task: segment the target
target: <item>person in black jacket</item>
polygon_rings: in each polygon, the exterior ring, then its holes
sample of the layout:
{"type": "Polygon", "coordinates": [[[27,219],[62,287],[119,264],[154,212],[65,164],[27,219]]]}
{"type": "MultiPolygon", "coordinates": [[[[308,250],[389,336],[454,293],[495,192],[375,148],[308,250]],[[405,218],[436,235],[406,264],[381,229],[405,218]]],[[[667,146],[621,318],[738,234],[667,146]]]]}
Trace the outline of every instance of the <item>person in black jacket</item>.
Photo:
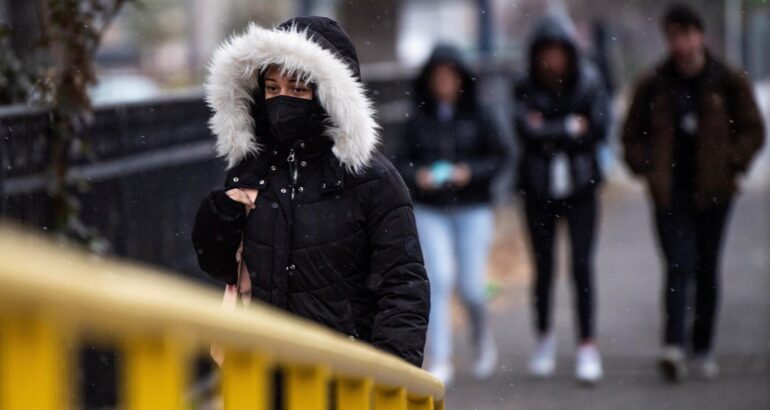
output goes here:
{"type": "Polygon", "coordinates": [[[254,297],[387,351],[417,366],[421,366],[429,311],[429,288],[409,194],[396,169],[376,149],[379,128],[373,118],[373,107],[360,80],[359,63],[352,42],[334,20],[321,17],[298,17],[270,30],[252,24],[244,34],[235,36],[218,49],[213,58],[206,86],[206,98],[214,113],[209,124],[217,138],[216,149],[228,161],[225,189],[212,192],[204,199],[197,214],[192,238],[200,267],[213,278],[229,284],[237,283],[236,251],[243,240],[242,257],[248,271],[254,297]]]}
{"type": "Polygon", "coordinates": [[[576,359],[576,377],[582,382],[596,383],[602,376],[601,360],[594,339],[594,302],[592,274],[592,257],[597,211],[597,188],[601,180],[597,159],[597,145],[606,138],[608,118],[604,87],[596,70],[588,61],[581,59],[572,35],[570,22],[566,18],[546,17],[536,29],[531,43],[528,74],[519,80],[515,87],[515,127],[521,146],[519,164],[519,187],[524,203],[536,270],[533,292],[536,322],[537,345],[530,363],[530,373],[542,377],[552,374],[555,366],[555,340],[551,330],[551,303],[555,229],[558,221],[564,218],[568,224],[580,341],[576,359]]]}
{"type": "Polygon", "coordinates": [[[451,349],[450,303],[456,274],[462,299],[469,313],[472,330],[472,340],[477,351],[474,372],[480,378],[488,376],[494,371],[497,354],[490,328],[486,322],[485,280],[486,266],[493,233],[493,214],[491,206],[490,183],[504,163],[508,150],[491,121],[482,111],[476,101],[474,79],[463,63],[457,50],[449,46],[438,46],[415,82],[416,107],[406,127],[405,148],[399,162],[399,168],[413,195],[418,228],[423,246],[432,289],[432,307],[429,331],[430,371],[445,382],[452,380],[451,349]]]}
{"type": "Polygon", "coordinates": [[[663,378],[671,382],[680,382],[689,374],[708,380],[719,376],[719,366],[714,352],[721,287],[720,259],[729,226],[732,205],[739,190],[740,179],[747,172],[765,140],[765,126],[752,90],[752,84],[744,70],[727,65],[707,47],[704,20],[697,10],[686,4],[674,4],[662,16],[661,27],[667,43],[667,56],[642,76],[635,88],[622,130],[624,157],[631,172],[646,183],[654,211],[654,227],[664,264],[662,337],[663,347],[658,363],[663,378]]]}

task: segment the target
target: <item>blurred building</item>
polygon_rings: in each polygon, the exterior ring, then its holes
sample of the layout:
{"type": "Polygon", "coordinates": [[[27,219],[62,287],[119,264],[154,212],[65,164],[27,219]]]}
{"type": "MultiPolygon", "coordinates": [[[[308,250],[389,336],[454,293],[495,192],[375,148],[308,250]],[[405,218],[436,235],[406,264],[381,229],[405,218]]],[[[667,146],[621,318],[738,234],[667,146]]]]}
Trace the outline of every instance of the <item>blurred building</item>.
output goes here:
{"type": "MultiPolygon", "coordinates": [[[[269,27],[296,15],[319,14],[337,18],[356,43],[362,63],[370,66],[365,75],[402,75],[422,61],[437,42],[450,42],[459,46],[472,61],[482,55],[489,59],[515,64],[522,59],[531,28],[544,13],[561,12],[569,14],[576,23],[581,43],[589,53],[595,48],[593,34],[599,21],[605,34],[605,48],[621,82],[626,82],[663,55],[663,40],[658,29],[660,14],[672,0],[653,0],[642,2],[620,2],[612,0],[280,0],[142,0],[139,6],[127,5],[106,36],[97,58],[101,76],[105,78],[129,76],[148,85],[155,84],[159,90],[200,86],[211,51],[231,32],[244,29],[250,20],[269,27]]],[[[747,68],[755,79],[770,76],[770,54],[763,51],[770,36],[770,11],[766,0],[690,0],[702,10],[708,25],[709,42],[714,51],[747,68]]],[[[40,9],[46,0],[0,0],[0,22],[10,25],[14,49],[23,56],[39,41],[31,33],[38,30],[42,20],[40,9]]]]}

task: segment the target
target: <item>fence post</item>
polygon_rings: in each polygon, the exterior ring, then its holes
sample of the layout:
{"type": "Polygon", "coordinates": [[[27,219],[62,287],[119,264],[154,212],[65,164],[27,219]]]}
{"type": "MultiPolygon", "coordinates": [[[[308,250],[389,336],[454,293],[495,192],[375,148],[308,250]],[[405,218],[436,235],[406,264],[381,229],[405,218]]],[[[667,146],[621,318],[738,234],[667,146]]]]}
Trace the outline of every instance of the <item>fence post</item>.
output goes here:
{"type": "Polygon", "coordinates": [[[0,409],[9,410],[33,409],[40,410],[51,410],[68,408],[72,405],[69,390],[75,386],[69,384],[67,376],[72,374],[72,359],[70,355],[67,331],[63,327],[61,323],[48,315],[38,312],[27,314],[6,311],[0,321],[0,396],[0,409]]]}
{"type": "Polygon", "coordinates": [[[272,379],[269,373],[269,362],[266,355],[250,352],[227,350],[223,365],[221,386],[224,399],[224,410],[241,409],[251,409],[272,410],[272,405],[274,398],[272,398],[272,379]]]}
{"type": "Polygon", "coordinates": [[[388,389],[382,388],[377,388],[375,395],[375,410],[408,410],[407,401],[406,390],[403,388],[388,389]]]}
{"type": "Polygon", "coordinates": [[[328,369],[322,366],[308,366],[290,365],[286,367],[286,375],[284,397],[286,410],[327,410],[329,383],[330,373],[328,369]]]}
{"type": "Polygon", "coordinates": [[[372,390],[373,384],[372,380],[367,378],[362,379],[338,378],[336,386],[336,392],[337,410],[371,410],[372,406],[372,390]]]}
{"type": "Polygon", "coordinates": [[[130,410],[171,409],[182,409],[183,403],[182,399],[187,374],[186,370],[187,348],[184,344],[167,336],[159,335],[143,335],[130,338],[127,342],[124,354],[124,372],[123,385],[126,408],[130,410]]]}

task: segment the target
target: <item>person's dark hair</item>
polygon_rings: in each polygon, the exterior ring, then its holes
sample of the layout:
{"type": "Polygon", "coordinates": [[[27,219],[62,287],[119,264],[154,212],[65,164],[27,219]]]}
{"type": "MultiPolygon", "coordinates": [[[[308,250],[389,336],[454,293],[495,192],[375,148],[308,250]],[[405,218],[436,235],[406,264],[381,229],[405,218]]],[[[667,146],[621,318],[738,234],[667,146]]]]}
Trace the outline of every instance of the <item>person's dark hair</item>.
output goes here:
{"type": "Polygon", "coordinates": [[[662,27],[665,31],[669,26],[675,26],[679,28],[694,28],[701,32],[704,32],[705,28],[703,20],[700,14],[691,6],[687,4],[681,3],[679,4],[675,4],[669,7],[662,20],[662,27]]]}

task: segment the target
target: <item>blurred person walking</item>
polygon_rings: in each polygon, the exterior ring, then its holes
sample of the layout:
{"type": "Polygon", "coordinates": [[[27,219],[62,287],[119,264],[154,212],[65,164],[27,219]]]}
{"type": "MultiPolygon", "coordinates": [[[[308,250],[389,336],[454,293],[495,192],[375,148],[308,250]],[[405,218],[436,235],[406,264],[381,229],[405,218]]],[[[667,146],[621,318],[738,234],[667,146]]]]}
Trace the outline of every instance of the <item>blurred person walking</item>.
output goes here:
{"type": "Polygon", "coordinates": [[[198,211],[192,237],[200,267],[213,278],[234,285],[258,299],[324,325],[347,336],[364,341],[421,367],[429,307],[429,288],[408,190],[396,169],[376,149],[379,128],[373,119],[373,109],[360,79],[359,64],[353,43],[335,21],[321,17],[298,17],[270,30],[253,25],[221,46],[214,55],[206,87],[206,98],[214,113],[210,123],[216,137],[218,154],[227,160],[227,175],[224,189],[214,191],[205,198],[198,211]],[[247,272],[242,276],[237,255],[244,260],[247,272]]]}
{"type": "Polygon", "coordinates": [[[719,368],[712,351],[719,293],[719,264],[723,239],[738,178],[746,172],[754,156],[763,144],[764,127],[745,72],[730,68],[713,55],[705,45],[703,20],[695,10],[685,5],[674,5],[663,16],[662,27],[668,46],[668,57],[638,82],[623,129],[624,158],[631,171],[646,182],[653,201],[658,241],[665,259],[663,351],[659,362],[662,375],[670,381],[678,382],[687,374],[686,349],[692,353],[691,369],[699,376],[709,379],[717,377],[719,368]],[[689,345],[687,341],[687,312],[692,312],[692,329],[689,345]],[[692,281],[695,286],[694,308],[688,293],[692,281]]]}
{"type": "Polygon", "coordinates": [[[582,383],[597,383],[603,375],[600,355],[595,339],[594,321],[595,301],[593,278],[593,251],[598,212],[597,191],[602,178],[597,160],[598,146],[605,140],[608,124],[608,105],[604,82],[593,64],[580,56],[574,37],[574,30],[570,21],[563,16],[547,16],[539,24],[533,34],[529,51],[529,72],[515,84],[515,127],[521,146],[520,150],[518,187],[523,199],[530,241],[535,263],[533,302],[535,317],[536,345],[529,364],[529,372],[536,377],[549,377],[555,370],[556,340],[552,330],[552,302],[554,267],[554,248],[557,224],[564,219],[568,227],[579,341],[575,360],[575,376],[582,383]]]}
{"type": "Polygon", "coordinates": [[[470,318],[472,343],[475,349],[473,372],[477,378],[486,378],[494,372],[497,359],[497,351],[487,316],[485,282],[488,257],[493,236],[494,217],[491,205],[490,185],[506,159],[509,148],[504,144],[493,122],[481,109],[476,96],[475,79],[462,60],[459,51],[451,46],[443,45],[436,48],[415,81],[415,108],[406,127],[405,148],[399,162],[399,168],[414,198],[417,225],[425,257],[426,268],[431,282],[431,311],[428,338],[429,371],[448,384],[453,377],[451,316],[450,302],[457,281],[461,298],[470,318]]]}

